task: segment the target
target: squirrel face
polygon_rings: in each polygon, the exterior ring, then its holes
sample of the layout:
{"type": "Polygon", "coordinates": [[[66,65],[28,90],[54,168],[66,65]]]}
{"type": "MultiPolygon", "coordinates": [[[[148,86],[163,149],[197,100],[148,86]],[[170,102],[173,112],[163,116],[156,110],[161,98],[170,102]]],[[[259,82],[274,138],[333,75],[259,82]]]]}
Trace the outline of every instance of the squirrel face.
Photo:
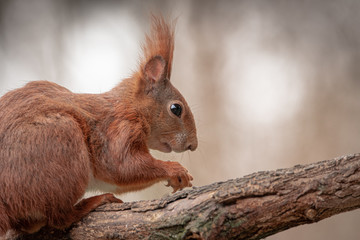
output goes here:
{"type": "Polygon", "coordinates": [[[144,56],[140,65],[140,70],[135,78],[137,80],[138,92],[138,99],[144,99],[142,111],[147,113],[150,119],[149,123],[150,131],[147,138],[147,144],[149,148],[158,150],[164,152],[182,152],[188,150],[194,151],[198,144],[196,134],[196,129],[192,113],[184,98],[176,88],[170,82],[174,45],[174,24],[166,23],[161,17],[160,19],[154,18],[150,35],[146,35],[146,41],[143,47],[144,56]]]}
{"type": "Polygon", "coordinates": [[[194,151],[197,147],[198,143],[196,133],[196,129],[194,119],[191,111],[186,101],[180,93],[171,83],[168,79],[164,79],[156,87],[160,89],[150,94],[155,98],[153,104],[158,106],[156,109],[154,108],[150,134],[148,140],[148,146],[150,148],[164,152],[182,152],[188,150],[194,151]]]}

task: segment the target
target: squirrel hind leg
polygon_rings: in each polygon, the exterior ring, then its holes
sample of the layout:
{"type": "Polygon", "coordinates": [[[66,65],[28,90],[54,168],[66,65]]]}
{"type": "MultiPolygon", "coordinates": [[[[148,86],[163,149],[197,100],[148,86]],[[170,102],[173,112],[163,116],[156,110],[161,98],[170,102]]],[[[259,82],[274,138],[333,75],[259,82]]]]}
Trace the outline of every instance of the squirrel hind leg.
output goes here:
{"type": "Polygon", "coordinates": [[[22,233],[23,232],[24,232],[28,234],[32,234],[38,231],[47,224],[46,220],[41,221],[31,222],[31,224],[26,225],[28,226],[24,226],[20,229],[22,233]]]}
{"type": "Polygon", "coordinates": [[[79,221],[88,214],[92,211],[96,209],[98,207],[107,203],[123,203],[123,201],[117,198],[112,194],[108,193],[88,198],[82,200],[74,206],[72,212],[62,216],[54,216],[53,221],[48,223],[49,226],[52,227],[59,229],[64,229],[69,227],[74,223],[79,221]]]}
{"type": "Polygon", "coordinates": [[[123,203],[123,201],[117,198],[112,194],[111,193],[107,193],[105,194],[99,195],[87,198],[82,200],[77,204],[75,206],[76,212],[76,216],[79,220],[89,213],[90,212],[94,210],[98,207],[107,203],[123,203]]]}

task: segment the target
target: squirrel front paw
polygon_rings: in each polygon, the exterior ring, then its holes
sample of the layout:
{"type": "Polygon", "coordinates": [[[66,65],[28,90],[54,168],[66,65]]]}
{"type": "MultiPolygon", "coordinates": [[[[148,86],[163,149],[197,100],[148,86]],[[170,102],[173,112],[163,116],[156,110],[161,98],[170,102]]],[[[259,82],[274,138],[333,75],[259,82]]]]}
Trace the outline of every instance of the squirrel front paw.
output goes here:
{"type": "Polygon", "coordinates": [[[171,186],[173,189],[173,193],[186,187],[190,187],[192,186],[191,182],[194,178],[189,174],[187,169],[186,169],[180,164],[176,162],[167,162],[168,164],[168,184],[165,186],[171,186]]]}

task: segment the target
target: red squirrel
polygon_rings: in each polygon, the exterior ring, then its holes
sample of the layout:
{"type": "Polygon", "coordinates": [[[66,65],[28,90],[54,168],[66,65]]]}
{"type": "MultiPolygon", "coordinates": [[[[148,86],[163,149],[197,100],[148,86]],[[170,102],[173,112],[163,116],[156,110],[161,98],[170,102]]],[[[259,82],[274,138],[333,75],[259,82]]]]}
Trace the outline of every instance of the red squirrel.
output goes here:
{"type": "Polygon", "coordinates": [[[81,199],[92,180],[116,186],[115,194],[142,189],[164,180],[173,188],[173,192],[191,186],[193,178],[183,166],[176,162],[156,160],[149,152],[149,148],[165,152],[182,152],[188,150],[194,151],[198,145],[193,115],[185,99],[170,82],[174,45],[174,22],[167,21],[162,17],[154,17],[152,19],[151,32],[146,37],[143,46],[143,55],[140,60],[138,70],[129,78],[125,79],[108,92],[101,94],[76,94],[63,87],[49,81],[36,81],[28,83],[23,87],[9,92],[0,98],[0,238],[5,236],[9,230],[28,233],[34,233],[44,226],[63,229],[78,221],[100,205],[107,203],[122,203],[112,193],[81,199]]]}

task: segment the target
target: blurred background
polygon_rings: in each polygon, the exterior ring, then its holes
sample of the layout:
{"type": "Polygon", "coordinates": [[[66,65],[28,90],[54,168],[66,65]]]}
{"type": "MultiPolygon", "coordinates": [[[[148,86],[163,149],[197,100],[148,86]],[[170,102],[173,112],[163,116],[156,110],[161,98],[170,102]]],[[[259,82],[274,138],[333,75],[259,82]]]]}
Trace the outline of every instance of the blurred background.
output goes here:
{"type": "MultiPolygon", "coordinates": [[[[152,153],[159,159],[178,161],[186,167],[194,177],[194,185],[198,186],[242,176],[262,170],[272,170],[329,159],[346,154],[360,152],[360,1],[353,0],[331,1],[327,0],[215,1],[196,0],[172,1],[152,0],[148,1],[72,0],[55,1],[41,0],[0,0],[0,96],[33,80],[50,80],[79,93],[99,93],[107,91],[136,70],[142,40],[149,27],[149,17],[151,12],[173,17],[178,17],[172,79],[173,84],[183,93],[194,113],[198,127],[199,147],[196,152],[177,154],[152,153]]],[[[266,239],[360,239],[360,210],[355,211],[335,216],[315,224],[298,227],[273,236],[266,239]]],[[[120,196],[124,201],[158,198],[172,191],[161,183],[150,189],[120,196]]]]}

